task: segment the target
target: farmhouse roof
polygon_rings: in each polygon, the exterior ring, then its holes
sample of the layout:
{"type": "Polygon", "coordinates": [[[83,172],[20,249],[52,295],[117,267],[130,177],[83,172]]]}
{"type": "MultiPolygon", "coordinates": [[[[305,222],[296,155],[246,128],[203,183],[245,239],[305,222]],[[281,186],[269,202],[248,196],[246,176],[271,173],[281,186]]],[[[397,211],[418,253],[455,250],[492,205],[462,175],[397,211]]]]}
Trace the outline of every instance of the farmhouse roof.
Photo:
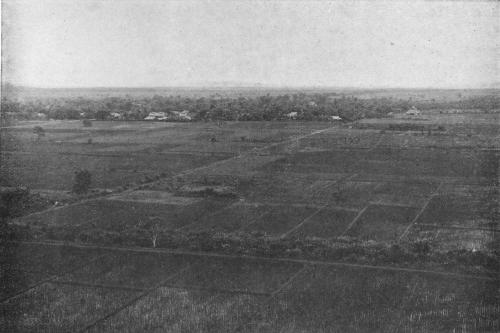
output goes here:
{"type": "Polygon", "coordinates": [[[416,115],[420,114],[420,111],[414,106],[412,106],[407,112],[406,110],[406,114],[411,115],[416,115]]]}

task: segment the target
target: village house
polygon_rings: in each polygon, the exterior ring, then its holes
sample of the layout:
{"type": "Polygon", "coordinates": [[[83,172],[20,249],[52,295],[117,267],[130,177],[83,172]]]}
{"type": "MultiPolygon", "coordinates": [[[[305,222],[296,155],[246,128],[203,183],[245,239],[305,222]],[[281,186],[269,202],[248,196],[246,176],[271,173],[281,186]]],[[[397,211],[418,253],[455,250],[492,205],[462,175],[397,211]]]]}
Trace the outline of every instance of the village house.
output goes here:
{"type": "Polygon", "coordinates": [[[147,117],[144,118],[144,120],[167,120],[168,118],[168,117],[165,112],[150,112],[147,117]]]}
{"type": "Polygon", "coordinates": [[[421,112],[414,106],[412,106],[407,112],[406,110],[406,115],[416,116],[421,114],[421,112]]]}
{"type": "Polygon", "coordinates": [[[111,112],[113,113],[110,113],[110,118],[113,120],[119,120],[123,118],[123,116],[119,113],[115,112],[111,112]]]}
{"type": "Polygon", "coordinates": [[[40,120],[45,120],[47,119],[47,115],[43,113],[39,113],[41,112],[37,113],[36,112],[35,119],[40,120]]]}
{"type": "Polygon", "coordinates": [[[192,118],[189,111],[188,110],[185,110],[181,111],[171,111],[172,116],[173,115],[172,119],[176,120],[185,121],[191,121],[192,119],[192,118]]]}

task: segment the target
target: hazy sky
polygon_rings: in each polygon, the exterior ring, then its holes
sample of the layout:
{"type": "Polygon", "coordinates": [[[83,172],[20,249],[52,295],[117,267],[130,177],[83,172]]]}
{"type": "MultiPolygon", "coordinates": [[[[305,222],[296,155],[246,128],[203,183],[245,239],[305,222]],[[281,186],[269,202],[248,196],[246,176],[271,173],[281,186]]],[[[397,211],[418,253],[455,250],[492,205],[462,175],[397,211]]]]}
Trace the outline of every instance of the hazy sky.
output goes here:
{"type": "Polygon", "coordinates": [[[151,86],[204,85],[227,83],[291,86],[429,87],[482,87],[500,82],[500,18],[498,2],[446,2],[278,1],[118,1],[21,1],[3,0],[3,79],[16,84],[45,87],[130,86],[151,86]]]}

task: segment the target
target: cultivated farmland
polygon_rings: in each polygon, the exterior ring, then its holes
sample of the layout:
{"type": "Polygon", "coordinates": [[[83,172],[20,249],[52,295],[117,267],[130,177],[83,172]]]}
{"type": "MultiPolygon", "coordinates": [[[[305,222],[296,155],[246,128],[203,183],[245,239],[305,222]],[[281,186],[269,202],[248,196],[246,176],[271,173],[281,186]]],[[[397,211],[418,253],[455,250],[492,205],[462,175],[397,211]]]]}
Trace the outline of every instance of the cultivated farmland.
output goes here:
{"type": "Polygon", "coordinates": [[[447,331],[500,331],[499,249],[498,174],[498,128],[491,123],[498,119],[493,115],[427,113],[425,120],[383,118],[347,123],[292,121],[248,122],[244,121],[176,123],[133,121],[94,121],[92,128],[83,127],[80,121],[22,121],[2,128],[1,187],[8,188],[21,186],[52,199],[53,204],[42,210],[11,219],[5,228],[9,238],[2,242],[2,279],[0,328],[5,331],[87,331],[134,332],[195,331],[216,332],[447,331]],[[79,196],[71,192],[76,170],[89,170],[92,179],[88,193],[79,196]],[[45,127],[46,135],[39,139],[32,133],[34,125],[45,127]]]}

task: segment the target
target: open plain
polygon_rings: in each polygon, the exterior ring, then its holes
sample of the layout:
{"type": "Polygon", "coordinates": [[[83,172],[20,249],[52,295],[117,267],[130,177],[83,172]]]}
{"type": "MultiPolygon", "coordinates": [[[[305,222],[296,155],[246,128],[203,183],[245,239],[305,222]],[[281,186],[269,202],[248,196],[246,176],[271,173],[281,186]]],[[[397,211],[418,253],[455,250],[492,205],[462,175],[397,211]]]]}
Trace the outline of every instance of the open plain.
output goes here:
{"type": "Polygon", "coordinates": [[[221,332],[335,332],[358,331],[375,332],[500,331],[498,172],[498,114],[445,114],[428,112],[424,120],[383,118],[346,123],[301,121],[176,123],[131,121],[94,121],[92,128],[83,128],[80,121],[37,121],[47,132],[42,139],[33,136],[34,121],[21,121],[2,128],[1,187],[24,186],[45,196],[71,199],[13,219],[10,223],[14,237],[2,243],[1,330],[6,331],[173,332],[194,331],[221,332]],[[70,194],[75,170],[86,169],[93,175],[90,195],[75,198],[70,194]]]}

